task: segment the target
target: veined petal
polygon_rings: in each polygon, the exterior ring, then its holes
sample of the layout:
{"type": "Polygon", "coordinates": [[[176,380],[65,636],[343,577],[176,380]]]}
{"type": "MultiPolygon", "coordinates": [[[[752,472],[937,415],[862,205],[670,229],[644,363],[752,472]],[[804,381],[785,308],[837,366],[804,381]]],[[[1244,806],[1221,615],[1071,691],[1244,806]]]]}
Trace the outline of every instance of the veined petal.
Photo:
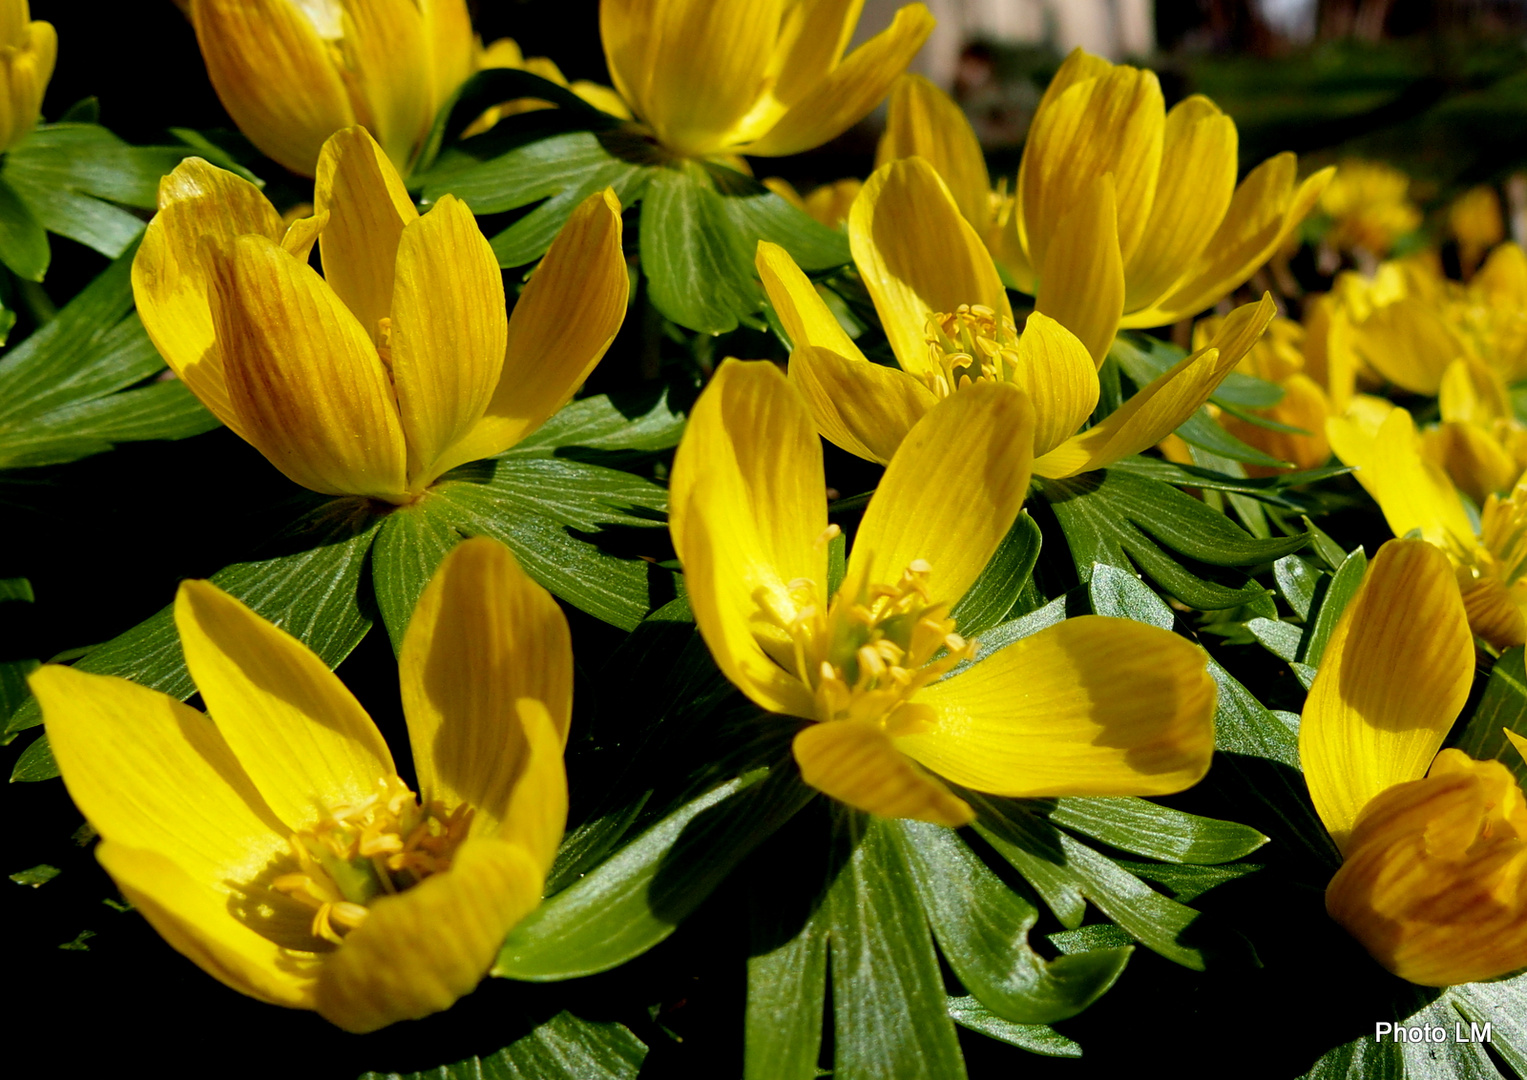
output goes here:
{"type": "Polygon", "coordinates": [[[222,262],[213,305],[230,401],[240,420],[240,433],[294,482],[323,493],[362,495],[399,501],[405,488],[406,448],[389,378],[369,337],[324,281],[310,268],[264,237],[246,236],[237,240],[231,257],[222,262]]]}
{"type": "Polygon", "coordinates": [[[1033,414],[1028,396],[1010,384],[983,381],[967,387],[942,400],[911,430],[892,459],[862,519],[849,559],[847,578],[894,582],[916,559],[929,563],[928,592],[934,602],[956,603],[975,582],[1011,528],[1021,508],[1030,478],[1033,414]]]}
{"type": "Polygon", "coordinates": [[[495,256],[466,204],[447,194],[427,214],[406,226],[399,243],[391,319],[391,370],[410,458],[410,490],[420,490],[440,473],[435,463],[481,419],[501,379],[507,336],[503,284],[495,256]]]}
{"type": "Polygon", "coordinates": [[[158,853],[203,888],[219,888],[226,880],[252,881],[287,844],[287,828],[261,797],[217,726],[204,715],[166,695],[111,676],[92,675],[57,665],[44,665],[28,679],[41,707],[50,743],[71,799],[99,833],[124,849],[158,853]]]}
{"type": "Polygon", "coordinates": [[[375,344],[383,341],[381,320],[390,316],[399,242],[404,228],[419,217],[395,167],[365,128],[352,127],[335,133],[324,145],[318,166],[315,188],[315,215],[330,214],[319,242],[325,280],[375,344]]]}
{"type": "Polygon", "coordinates": [[[1492,436],[1489,429],[1468,423],[1452,421],[1426,431],[1422,437],[1422,451],[1425,458],[1439,466],[1454,484],[1478,505],[1482,505],[1491,493],[1508,492],[1523,471],[1514,456],[1492,436]]]}
{"type": "Polygon", "coordinates": [[[1466,700],[1473,675],[1474,650],[1466,616],[1447,556],[1435,546],[1420,540],[1394,540],[1380,548],[1359,591],[1344,612],[1327,646],[1303,710],[1300,732],[1300,756],[1315,807],[1331,836],[1344,851],[1360,811],[1386,787],[1422,778],[1466,700]]]}
{"type": "Polygon", "coordinates": [[[525,849],[498,839],[472,838],[462,845],[448,871],[430,876],[407,891],[371,901],[366,919],[346,936],[343,946],[327,957],[318,975],[315,1004],[321,1016],[347,1031],[365,1034],[402,1019],[416,1019],[445,1009],[473,989],[485,975],[506,934],[539,903],[544,879],[525,849]]]}
{"type": "Polygon", "coordinates": [[[898,751],[892,739],[878,725],[854,720],[811,724],[794,738],[793,749],[804,782],[855,808],[884,817],[917,819],[951,827],[967,826],[976,816],[970,806],[898,751]]]}
{"type": "Polygon", "coordinates": [[[856,28],[863,6],[863,0],[809,0],[785,4],[771,67],[775,81],[770,94],[779,105],[787,108],[802,99],[819,85],[840,62],[856,28]]]}
{"type": "Polygon", "coordinates": [[[237,236],[252,234],[278,240],[282,234],[280,217],[257,187],[242,178],[195,157],[186,159],[159,182],[159,211],[148,225],[132,268],[133,294],[145,329],[166,363],[214,414],[237,433],[244,435],[229,401],[212,315],[210,271],[204,259],[203,250],[230,251],[237,236]]]}
{"type": "Polygon", "coordinates": [[[1527,590],[1520,581],[1509,589],[1499,577],[1490,576],[1478,578],[1470,584],[1460,583],[1462,598],[1471,630],[1499,651],[1527,643],[1527,590]]]}
{"type": "Polygon", "coordinates": [[[1260,337],[1277,310],[1269,294],[1260,303],[1240,306],[1228,316],[1210,347],[1190,355],[1134,395],[1101,423],[1070,439],[1034,462],[1035,474],[1057,479],[1100,468],[1154,445],[1193,414],[1260,337]]]}
{"type": "Polygon", "coordinates": [[[430,74],[430,119],[458,87],[473,74],[478,43],[472,27],[470,14],[464,0],[420,0],[419,8],[423,21],[426,53],[430,74]]]}
{"type": "Polygon", "coordinates": [[[1127,313],[1120,325],[1125,328],[1141,328],[1165,325],[1200,312],[1238,287],[1265,263],[1307,215],[1334,174],[1335,166],[1319,171],[1295,187],[1296,158],[1286,152],[1269,159],[1256,168],[1237,187],[1220,226],[1209,241],[1199,262],[1173,287],[1168,295],[1147,309],[1127,313]]]}
{"type": "Polygon", "coordinates": [[[928,161],[946,183],[961,213],[979,232],[984,233],[992,215],[990,178],[981,146],[962,108],[926,77],[908,72],[900,77],[892,90],[886,129],[877,148],[876,168],[889,162],[915,156],[928,161]]]}
{"type": "Polygon", "coordinates": [[[1363,809],[1350,839],[1348,857],[1328,887],[1325,902],[1332,917],[1357,938],[1383,967],[1404,979],[1426,986],[1447,986],[1495,978],[1527,966],[1527,812],[1520,787],[1500,761],[1474,762],[1457,750],[1441,753],[1427,778],[1397,785],[1380,793],[1363,809]]]}
{"type": "MultiPolygon", "coordinates": [[[[532,747],[516,706],[519,701],[538,703],[553,734],[558,762],[570,722],[573,672],[571,645],[565,616],[549,593],[526,575],[506,547],[491,539],[466,539],[448,554],[419,599],[398,654],[402,698],[423,800],[439,800],[451,808],[464,802],[476,808],[473,836],[494,835],[510,824],[508,810],[514,790],[525,780],[532,747]]],[[[562,830],[559,822],[551,845],[553,852],[562,830]]]]}
{"type": "Polygon", "coordinates": [[[436,463],[435,472],[500,453],[528,436],[570,400],[611,345],[626,314],[629,282],[621,241],[620,204],[610,189],[590,196],[575,210],[534,273],[510,314],[505,358],[496,389],[481,421],[436,463]]]}
{"type": "MultiPolygon", "coordinates": [[[[809,92],[793,103],[763,136],[736,149],[753,156],[782,156],[803,152],[836,137],[870,112],[886,95],[895,79],[903,72],[933,29],[935,19],[921,2],[899,8],[890,26],[852,52],[809,92]]],[[[707,4],[713,0],[696,0],[707,4]]]]}
{"type": "Polygon", "coordinates": [[[239,129],[265,154],[290,170],[305,176],[314,176],[321,146],[330,135],[358,120],[329,48],[300,6],[287,0],[198,0],[191,15],[212,85],[239,129]]]}
{"type": "Polygon", "coordinates": [[[1025,147],[1018,178],[1028,252],[1041,277],[1058,223],[1066,216],[1079,191],[1086,191],[1100,175],[1114,175],[1119,245],[1123,259],[1129,260],[1144,233],[1161,167],[1165,122],[1164,102],[1155,73],[1130,67],[1109,65],[1108,70],[1070,84],[1053,97],[1047,94],[1036,113],[1025,147]]]}
{"type": "Polygon", "coordinates": [[[1120,251],[1113,174],[1105,173],[1088,182],[1082,193],[1074,196],[1060,223],[1054,229],[1046,258],[1039,266],[1039,281],[1036,308],[1070,330],[1084,344],[1096,367],[1100,367],[1113,342],[1124,307],[1125,277],[1120,251]]]}
{"type": "Polygon", "coordinates": [[[761,239],[756,250],[755,265],[768,296],[795,349],[805,345],[823,347],[847,359],[864,360],[863,355],[822,299],[809,279],[783,247],[761,239]]]}
{"type": "Polygon", "coordinates": [[[1035,412],[1034,457],[1042,456],[1062,443],[1081,427],[1095,408],[1101,392],[1092,357],[1082,342],[1061,323],[1037,311],[1028,317],[1018,344],[1014,380],[1029,396],[1035,412]]]}
{"type": "Polygon", "coordinates": [[[867,181],[849,216],[849,237],[854,258],[877,309],[897,359],[904,370],[921,377],[933,371],[925,332],[930,315],[955,313],[961,304],[986,306],[1003,318],[1011,318],[1011,308],[999,275],[978,234],[961,215],[948,190],[930,164],[916,157],[889,163],[879,169],[867,181]]]}
{"type": "Polygon", "coordinates": [[[30,13],[24,8],[18,12],[18,27],[3,40],[17,48],[7,59],[7,90],[10,107],[7,116],[0,118],[0,150],[8,150],[24,139],[36,126],[44,96],[55,67],[57,55],[57,33],[53,25],[45,21],[25,21],[30,13]]]}
{"type": "Polygon", "coordinates": [[[765,709],[805,717],[815,715],[814,699],[804,684],[781,668],[766,649],[785,656],[793,647],[779,620],[794,617],[790,582],[806,578],[825,591],[827,567],[825,486],[820,445],[807,405],[772,363],[726,360],[695,404],[672,469],[670,488],[670,530],[685,571],[685,581],[696,622],[719,667],[744,692],[765,709]]]}
{"type": "Polygon", "coordinates": [[[1443,319],[1428,304],[1408,298],[1403,298],[1378,310],[1353,328],[1353,345],[1359,357],[1385,379],[1410,392],[1432,396],[1438,395],[1444,371],[1452,362],[1466,355],[1466,348],[1443,319]]]}
{"type": "Polygon", "coordinates": [[[829,349],[803,345],[792,351],[788,377],[807,402],[821,436],[854,455],[883,464],[887,464],[912,428],[938,400],[919,380],[905,372],[859,358],[845,357],[829,349]]]}
{"type": "Polygon", "coordinates": [[[346,33],[340,42],[358,108],[364,102],[362,121],[372,131],[386,154],[399,171],[408,169],[413,152],[434,119],[432,44],[417,0],[349,0],[345,4],[346,33]]]}
{"type": "Polygon", "coordinates": [[[324,955],[285,945],[257,931],[258,922],[235,916],[235,911],[271,906],[301,908],[286,913],[293,922],[310,923],[312,909],[304,908],[264,885],[252,885],[248,896],[233,895],[216,883],[194,878],[175,860],[154,850],[132,848],[108,838],[97,848],[96,856],[129,901],[172,947],[230,988],[267,1003],[296,1008],[315,1007],[314,983],[324,955]]]}
{"type": "Polygon", "coordinates": [[[1123,310],[1139,310],[1155,302],[1177,281],[1184,267],[1193,265],[1203,253],[1228,209],[1235,189],[1238,137],[1234,122],[1206,97],[1194,95],[1174,106],[1166,115],[1161,175],[1142,238],[1124,269],[1127,286],[1123,310]]]}
{"type": "Polygon", "coordinates": [[[1015,798],[1079,795],[1159,795],[1180,791],[1196,783],[1207,772],[1213,752],[1216,691],[1201,649],[1166,630],[1121,619],[1082,615],[1013,643],[960,673],[922,689],[914,701],[935,708],[938,717],[931,730],[897,739],[896,746],[938,774],[969,788],[1015,798]]]}
{"type": "Polygon", "coordinates": [[[223,738],[271,809],[294,831],[310,827],[329,806],[358,804],[376,793],[378,781],[397,775],[391,754],[373,722],[346,687],[309,648],[207,581],[184,581],[175,601],[175,618],[187,666],[223,738]]]}

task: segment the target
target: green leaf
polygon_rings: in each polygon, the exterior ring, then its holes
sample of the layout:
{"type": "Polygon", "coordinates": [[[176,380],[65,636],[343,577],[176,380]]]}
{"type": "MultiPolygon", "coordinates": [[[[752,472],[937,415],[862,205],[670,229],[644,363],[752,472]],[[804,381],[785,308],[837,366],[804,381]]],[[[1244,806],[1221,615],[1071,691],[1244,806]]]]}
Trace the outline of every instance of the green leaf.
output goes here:
{"type": "Polygon", "coordinates": [[[39,282],[43,280],[50,262],[51,252],[46,231],[14,188],[0,176],[0,261],[16,275],[26,280],[39,282]]]}
{"type": "Polygon", "coordinates": [[[1361,585],[1367,566],[1367,560],[1362,548],[1358,546],[1341,564],[1335,575],[1324,581],[1325,588],[1312,600],[1312,617],[1308,618],[1304,638],[1298,659],[1310,668],[1318,668],[1325,648],[1340,616],[1361,585]]]}
{"type": "Polygon", "coordinates": [[[61,871],[57,868],[48,864],[40,864],[31,868],[8,875],[10,880],[18,884],[31,886],[37,888],[58,876],[61,871]]]}
{"type": "Polygon", "coordinates": [[[826,227],[752,178],[728,168],[708,163],[707,168],[715,185],[723,196],[723,205],[730,225],[747,252],[755,252],[759,239],[779,244],[804,271],[819,271],[846,265],[852,259],[847,237],[843,231],[826,227]]]}
{"type": "Polygon", "coordinates": [[[1286,622],[1261,618],[1253,618],[1244,625],[1268,651],[1288,662],[1297,661],[1304,635],[1303,629],[1286,622]]]}
{"type": "MultiPolygon", "coordinates": [[[[1428,1001],[1422,996],[1428,992],[1421,988],[1404,988],[1386,1013],[1367,1019],[1363,1035],[1330,1051],[1320,1058],[1301,1080],[1346,1080],[1350,1077],[1361,1077],[1365,1080],[1493,1080],[1500,1075],[1484,1046],[1477,1042],[1454,1042],[1455,1026],[1461,1019],[1466,1033],[1469,1022],[1454,991],[1501,985],[1497,984],[1473,984],[1467,988],[1452,988],[1445,994],[1428,1001]],[[1442,1028],[1446,1037],[1444,1042],[1432,1042],[1419,1037],[1414,1041],[1396,1042],[1392,1033],[1376,1036],[1377,1024],[1385,1022],[1417,1029],[1442,1028]]],[[[1513,1002],[1519,1009],[1527,1000],[1518,995],[1513,1002]]],[[[1494,1046],[1499,1052],[1506,1040],[1494,1046]]]]}
{"type": "Polygon", "coordinates": [[[1083,1052],[1081,1046],[1047,1026],[1015,1024],[994,1014],[973,997],[950,997],[947,1002],[949,1016],[960,1026],[1030,1052],[1053,1057],[1080,1058],[1083,1052]]]}
{"type": "Polygon", "coordinates": [[[1032,950],[1027,938],[1038,918],[1038,909],[1022,895],[1001,881],[952,829],[906,820],[890,823],[912,874],[917,893],[943,954],[967,990],[997,1016],[1017,1024],[1048,1024],[1075,1016],[1113,986],[1132,953],[1132,948],[1102,950],[1046,960],[1032,950]]]}
{"type": "Polygon", "coordinates": [[[1519,975],[1514,978],[1483,983],[1465,984],[1448,988],[1443,995],[1462,1019],[1470,1035],[1475,1034],[1468,1025],[1491,1025],[1491,1047],[1520,1076],[1527,1076],[1527,975],[1519,975]]]}
{"type": "Polygon", "coordinates": [[[1175,433],[1191,446],[1233,461],[1270,468],[1289,468],[1290,464],[1249,445],[1226,431],[1209,413],[1206,407],[1201,408],[1175,429],[1175,433]]]}
{"type": "Polygon", "coordinates": [[[967,1072],[947,1009],[946,997],[926,918],[917,898],[914,878],[891,831],[895,824],[852,812],[849,825],[862,829],[861,838],[828,890],[834,1032],[834,1080],[963,1080],[967,1072]]]}
{"type": "MultiPolygon", "coordinates": [[[[1183,465],[1156,458],[1135,455],[1109,465],[1110,472],[1127,473],[1185,487],[1246,495],[1271,505],[1294,510],[1305,509],[1307,503],[1289,495],[1290,489],[1314,483],[1354,471],[1348,466],[1332,466],[1297,472],[1281,471],[1274,476],[1251,479],[1196,465],[1183,465]]],[[[1306,529],[1311,527],[1306,519],[1306,529]]]]}
{"type": "Polygon", "coordinates": [[[764,297],[753,273],[753,254],[732,230],[726,198],[715,189],[706,173],[698,166],[682,163],[654,172],[648,182],[642,208],[639,235],[642,265],[649,282],[649,295],[655,307],[667,318],[692,330],[714,335],[736,329],[740,318],[758,310],[764,297]]]}
{"type": "Polygon", "coordinates": [[[790,769],[781,767],[760,781],[755,777],[731,781],[679,807],[564,891],[552,896],[514,929],[504,944],[492,973],[498,976],[533,981],[561,980],[605,971],[638,956],[667,937],[709,895],[743,857],[788,820],[815,795],[790,769]]]}
{"type": "Polygon", "coordinates": [[[410,1074],[366,1072],[358,1080],[636,1080],[648,1050],[646,1045],[620,1023],[586,1021],[564,1010],[498,1052],[410,1074]]]}
{"type": "Polygon", "coordinates": [[[1029,581],[1040,552],[1041,534],[1039,527],[1027,513],[1021,513],[976,582],[950,612],[961,634],[968,637],[978,635],[1002,622],[1014,606],[1024,585],[1029,581]]]}
{"type": "Polygon", "coordinates": [[[447,554],[463,538],[435,508],[434,500],[425,499],[393,511],[383,520],[371,552],[371,566],[378,608],[395,654],[400,652],[407,625],[424,589],[447,554]]]}
{"type": "Polygon", "coordinates": [[[17,601],[30,603],[36,600],[28,578],[0,578],[0,603],[17,601]]]}
{"type": "Polygon", "coordinates": [[[1498,760],[1513,772],[1520,784],[1527,786],[1527,762],[1505,736],[1504,730],[1509,729],[1520,736],[1527,737],[1527,672],[1524,668],[1524,649],[1520,646],[1507,650],[1497,659],[1478,706],[1453,745],[1476,760],[1498,760]]]}
{"type": "Polygon", "coordinates": [[[1169,630],[1174,628],[1176,620],[1172,609],[1153,592],[1133,573],[1105,563],[1094,563],[1087,584],[1088,593],[1093,612],[1099,615],[1124,618],[1169,630]]]}
{"type": "MultiPolygon", "coordinates": [[[[792,937],[747,958],[744,1080],[816,1080],[822,1039],[827,961],[828,932],[826,907],[818,907],[792,937]]],[[[769,940],[778,938],[780,906],[776,895],[762,886],[749,892],[755,939],[769,940]]]]}
{"type": "Polygon", "coordinates": [[[1273,567],[1274,577],[1279,589],[1285,600],[1301,619],[1308,619],[1322,575],[1321,571],[1307,560],[1297,555],[1290,555],[1276,561],[1273,567]]]}
{"type": "Polygon", "coordinates": [[[568,404],[532,434],[513,448],[514,456],[565,456],[605,463],[615,459],[653,454],[677,446],[684,430],[685,416],[671,411],[666,390],[654,397],[650,395],[595,395],[568,404]]]}
{"type": "Polygon", "coordinates": [[[1138,862],[1130,860],[1115,860],[1119,865],[1140,878],[1166,887],[1171,891],[1172,899],[1182,903],[1190,903],[1204,893],[1221,884],[1264,869],[1261,864],[1235,863],[1227,865],[1203,866],[1138,862]]]}
{"type": "Polygon", "coordinates": [[[53,779],[60,774],[46,735],[42,734],[26,747],[18,757],[10,779],[14,782],[35,782],[53,779]]]}
{"type": "Polygon", "coordinates": [[[1244,825],[1186,813],[1133,797],[1076,797],[1058,799],[1047,815],[1052,822],[1085,834],[1119,849],[1166,862],[1205,865],[1224,863],[1243,857],[1267,843],[1266,836],[1244,825]]]}

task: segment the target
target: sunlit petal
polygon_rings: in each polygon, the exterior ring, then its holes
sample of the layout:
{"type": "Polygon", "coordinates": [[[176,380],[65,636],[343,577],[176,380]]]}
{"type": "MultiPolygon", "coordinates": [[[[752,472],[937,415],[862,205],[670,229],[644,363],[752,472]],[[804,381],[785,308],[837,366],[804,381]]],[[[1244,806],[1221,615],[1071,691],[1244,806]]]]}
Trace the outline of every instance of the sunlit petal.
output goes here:
{"type": "Polygon", "coordinates": [[[971,807],[936,779],[926,774],[896,748],[891,738],[877,725],[854,720],[812,724],[796,736],[792,746],[804,782],[857,809],[884,817],[916,819],[953,827],[967,825],[976,817],[971,807]]]}

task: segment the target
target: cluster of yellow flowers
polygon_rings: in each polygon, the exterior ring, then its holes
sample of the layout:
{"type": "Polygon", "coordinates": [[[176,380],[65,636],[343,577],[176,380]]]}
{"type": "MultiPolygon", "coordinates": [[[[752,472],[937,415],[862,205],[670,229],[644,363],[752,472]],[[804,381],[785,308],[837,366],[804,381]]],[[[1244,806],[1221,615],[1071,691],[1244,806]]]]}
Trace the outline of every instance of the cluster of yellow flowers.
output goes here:
{"type": "MultiPolygon", "coordinates": [[[[1466,286],[1413,259],[1344,279],[1304,326],[1279,319],[1269,295],[1199,324],[1192,353],[1095,424],[1100,368],[1119,329],[1176,323],[1224,300],[1277,251],[1330,186],[1331,169],[1299,181],[1292,154],[1265,161],[1237,185],[1236,126],[1202,96],[1166,108],[1154,74],[1074,52],[1043,96],[1017,177],[994,190],[978,144],[955,104],[924,79],[900,74],[932,27],[926,8],[910,4],[883,33],[844,57],[861,5],[797,0],[603,0],[600,27],[615,89],[574,84],[580,96],[635,125],[672,156],[721,160],[802,152],[845,130],[892,90],[889,126],[873,176],[804,201],[827,220],[844,219],[854,261],[898,364],[871,362],[783,247],[759,242],[756,271],[792,346],[787,377],[769,362],[724,361],[694,407],[671,473],[671,531],[696,623],[721,670],[760,708],[806,721],[792,746],[804,782],[861,811],[961,827],[976,816],[957,788],[1015,797],[1172,794],[1202,779],[1213,755],[1216,693],[1202,650],[1176,633],[1118,618],[1077,617],[988,653],[950,617],[1019,518],[1032,477],[1067,478],[1153,447],[1196,412],[1237,366],[1285,388],[1272,417],[1309,435],[1235,428],[1282,459],[1313,467],[1335,450],[1379,501],[1396,533],[1425,537],[1386,546],[1337,629],[1306,706],[1300,746],[1316,809],[1347,857],[1328,894],[1329,911],[1395,974],[1430,986],[1488,978],[1527,964],[1527,807],[1504,767],[1438,750],[1468,691],[1474,630],[1495,645],[1527,641],[1526,439],[1505,386],[1527,374],[1527,257],[1500,247],[1466,286]],[[822,439],[886,468],[835,591],[830,584],[822,439]],[[1361,378],[1442,397],[1442,425],[1418,438],[1408,412],[1353,391],[1361,378]],[[1035,296],[1035,312],[1020,320],[1006,285],[1035,296]],[[1455,491],[1485,503],[1476,531],[1455,491]]],[[[103,836],[99,859],[166,940],[231,987],[361,1032],[446,1008],[481,979],[505,934],[537,904],[564,826],[573,657],[563,613],[496,542],[476,538],[450,553],[418,602],[398,660],[420,795],[407,789],[379,732],[335,676],[304,646],[205,581],[183,584],[174,610],[186,662],[212,718],[130,682],[49,665],[31,677],[69,793],[103,836]]],[[[305,488],[401,506],[425,499],[446,471],[515,446],[569,401],[615,338],[629,301],[620,204],[609,189],[582,201],[508,313],[500,267],[466,203],[446,194],[421,216],[403,181],[439,110],[476,69],[520,65],[566,83],[554,66],[475,39],[463,0],[187,0],[212,82],[237,124],[265,154],[316,183],[311,215],[287,222],[250,182],[194,157],[168,175],[132,270],[142,324],[173,371],[222,422],[305,488]]],[[[30,127],[54,52],[51,28],[25,20],[26,2],[1,4],[11,143],[30,127]]]]}

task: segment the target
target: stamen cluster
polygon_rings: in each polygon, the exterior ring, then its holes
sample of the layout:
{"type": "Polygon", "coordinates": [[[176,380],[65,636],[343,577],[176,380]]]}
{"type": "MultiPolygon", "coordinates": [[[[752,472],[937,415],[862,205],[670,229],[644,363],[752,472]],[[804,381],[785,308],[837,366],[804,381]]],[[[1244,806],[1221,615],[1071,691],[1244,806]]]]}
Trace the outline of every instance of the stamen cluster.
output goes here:
{"type": "Polygon", "coordinates": [[[934,369],[924,376],[930,390],[941,399],[973,382],[983,380],[1010,381],[1017,366],[1018,330],[1013,321],[986,306],[962,304],[952,313],[931,313],[925,327],[925,335],[934,369]]]}

